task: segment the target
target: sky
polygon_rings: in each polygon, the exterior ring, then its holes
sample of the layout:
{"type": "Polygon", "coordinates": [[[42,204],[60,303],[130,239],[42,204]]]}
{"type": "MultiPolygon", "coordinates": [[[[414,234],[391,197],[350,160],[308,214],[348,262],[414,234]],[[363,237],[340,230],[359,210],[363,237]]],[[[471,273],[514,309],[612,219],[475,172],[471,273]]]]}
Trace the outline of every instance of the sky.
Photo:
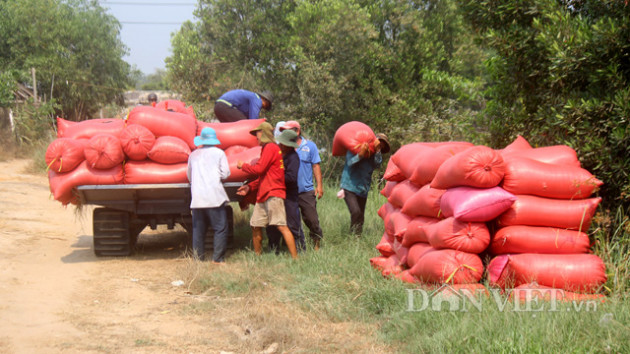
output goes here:
{"type": "Polygon", "coordinates": [[[165,69],[164,59],[171,54],[171,33],[176,32],[186,20],[195,20],[193,13],[196,7],[197,0],[100,0],[100,5],[121,22],[121,40],[127,46],[129,54],[122,59],[136,67],[146,75],[154,73],[158,69],[165,69]]]}

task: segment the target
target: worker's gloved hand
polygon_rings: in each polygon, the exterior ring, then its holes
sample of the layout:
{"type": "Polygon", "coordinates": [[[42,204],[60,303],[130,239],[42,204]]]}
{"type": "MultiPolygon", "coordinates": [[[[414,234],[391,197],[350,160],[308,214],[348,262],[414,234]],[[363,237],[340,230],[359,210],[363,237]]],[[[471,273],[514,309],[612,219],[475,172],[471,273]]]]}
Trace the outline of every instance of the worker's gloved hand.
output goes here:
{"type": "Polygon", "coordinates": [[[250,186],[248,185],[244,185],[240,187],[239,188],[236,193],[236,194],[240,196],[244,196],[248,194],[250,189],[250,186]]]}
{"type": "Polygon", "coordinates": [[[373,143],[375,151],[377,152],[381,150],[381,143],[379,139],[377,138],[376,138],[373,143]]]}
{"type": "Polygon", "coordinates": [[[358,155],[362,159],[370,156],[370,153],[369,146],[367,143],[363,143],[359,148],[358,155]]]}

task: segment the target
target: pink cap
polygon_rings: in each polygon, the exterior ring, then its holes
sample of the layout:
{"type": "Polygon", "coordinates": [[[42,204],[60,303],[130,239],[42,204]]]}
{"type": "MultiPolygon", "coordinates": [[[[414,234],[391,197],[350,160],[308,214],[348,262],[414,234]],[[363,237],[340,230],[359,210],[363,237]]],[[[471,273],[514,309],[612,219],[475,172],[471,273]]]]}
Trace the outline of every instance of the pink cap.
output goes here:
{"type": "Polygon", "coordinates": [[[287,121],[284,125],[279,128],[280,132],[281,131],[288,129],[292,129],[297,128],[299,131],[300,127],[300,124],[296,121],[287,121]]]}

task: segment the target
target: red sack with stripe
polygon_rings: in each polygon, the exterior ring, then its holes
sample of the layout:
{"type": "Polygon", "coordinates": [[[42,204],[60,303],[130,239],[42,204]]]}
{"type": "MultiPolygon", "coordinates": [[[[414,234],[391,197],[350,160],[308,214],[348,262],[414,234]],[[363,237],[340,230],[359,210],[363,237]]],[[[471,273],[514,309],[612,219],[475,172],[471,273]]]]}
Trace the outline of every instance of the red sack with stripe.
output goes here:
{"type": "Polygon", "coordinates": [[[56,117],[57,134],[57,138],[61,138],[65,136],[66,130],[71,126],[77,123],[77,122],[66,120],[60,117],[56,117]]]}
{"type": "Polygon", "coordinates": [[[375,248],[381,253],[381,255],[388,257],[395,253],[393,248],[392,245],[394,241],[394,237],[390,235],[386,232],[384,232],[380,242],[377,244],[375,248]]]}
{"type": "Polygon", "coordinates": [[[256,178],[256,176],[249,175],[241,169],[238,169],[237,164],[239,160],[252,165],[256,163],[259,160],[262,148],[261,146],[257,146],[238,153],[227,156],[230,172],[230,176],[226,180],[226,182],[243,182],[249,178],[256,178]]]}
{"type": "Polygon", "coordinates": [[[139,124],[150,130],[156,137],[169,136],[177,137],[185,141],[191,150],[195,149],[194,139],[197,134],[197,121],[194,116],[187,114],[167,111],[157,108],[149,106],[137,106],[130,111],[127,120],[127,124],[139,124]]]}
{"type": "Polygon", "coordinates": [[[227,157],[244,151],[249,149],[249,147],[241,145],[234,145],[225,149],[224,151],[227,157]]]}
{"type": "Polygon", "coordinates": [[[409,179],[412,175],[417,166],[424,164],[426,157],[431,156],[435,148],[422,143],[413,143],[404,145],[397,150],[390,158],[401,171],[405,178],[405,179],[409,179]]]}
{"type": "Polygon", "coordinates": [[[384,186],[379,193],[387,198],[390,196],[394,188],[398,183],[398,182],[387,181],[384,186]]]}
{"type": "Polygon", "coordinates": [[[504,176],[505,168],[503,159],[498,152],[485,146],[476,146],[465,150],[455,155],[444,162],[439,168],[434,178],[430,184],[432,188],[442,189],[446,189],[459,186],[467,186],[481,188],[490,188],[499,185],[504,176]]]}
{"type": "Polygon", "coordinates": [[[123,181],[123,169],[122,165],[118,165],[110,169],[105,170],[95,169],[88,166],[87,161],[83,161],[75,168],[68,172],[62,173],[58,173],[52,170],[48,170],[49,183],[49,187],[54,199],[60,202],[64,205],[71,203],[76,205],[79,201],[78,196],[74,192],[74,188],[83,185],[110,185],[121,184],[123,181]]]}
{"type": "Polygon", "coordinates": [[[508,153],[517,152],[523,150],[530,150],[533,148],[532,147],[527,140],[520,135],[518,135],[516,139],[510,144],[503,149],[499,150],[502,154],[504,153],[508,153]]]}
{"type": "Polygon", "coordinates": [[[396,184],[391,193],[389,197],[387,198],[390,203],[399,208],[401,208],[405,205],[406,201],[418,191],[418,187],[413,184],[407,180],[405,180],[396,184]]]}
{"type": "Polygon", "coordinates": [[[143,161],[128,161],[124,166],[125,175],[124,180],[124,184],[156,184],[179,183],[188,183],[187,172],[188,163],[168,164],[162,164],[152,161],[147,160],[143,161]]]}
{"type": "Polygon", "coordinates": [[[517,225],[501,228],[495,233],[490,246],[490,252],[496,255],[500,254],[523,253],[565,254],[588,253],[590,246],[590,240],[586,233],[577,231],[546,227],[517,225]]]}
{"type": "Polygon", "coordinates": [[[398,279],[403,282],[406,283],[414,284],[418,284],[420,282],[409,272],[409,268],[399,273],[394,276],[394,278],[398,279]]]}
{"type": "Polygon", "coordinates": [[[431,188],[428,184],[418,190],[406,200],[404,205],[401,207],[403,212],[411,216],[424,216],[436,218],[443,218],[440,209],[440,201],[442,196],[447,190],[431,188]]]}
{"type": "Polygon", "coordinates": [[[470,253],[474,253],[478,254],[484,251],[490,243],[490,236],[489,231],[485,223],[476,223],[459,221],[451,217],[434,224],[425,226],[423,230],[431,246],[436,249],[452,249],[470,253]]]}
{"type": "Polygon", "coordinates": [[[397,256],[394,254],[388,258],[387,263],[386,261],[382,270],[381,269],[381,273],[385,278],[393,277],[399,274],[403,271],[403,266],[397,256]]]}
{"type": "Polygon", "coordinates": [[[553,299],[565,302],[597,300],[604,302],[606,297],[602,294],[585,294],[567,291],[534,283],[528,283],[517,286],[510,293],[510,300],[515,299],[521,302],[541,301],[539,300],[550,301],[553,299]]]}
{"type": "Polygon", "coordinates": [[[390,213],[397,210],[397,208],[390,203],[386,202],[378,209],[377,214],[385,221],[390,213]]]}
{"type": "Polygon", "coordinates": [[[398,239],[394,239],[394,241],[392,245],[392,248],[403,266],[407,264],[407,260],[409,249],[408,247],[403,246],[399,240],[398,239]]]}
{"type": "Polygon", "coordinates": [[[153,161],[164,164],[173,164],[187,162],[191,151],[187,144],[183,140],[176,137],[168,136],[164,136],[156,139],[155,143],[151,149],[147,154],[148,158],[153,161]]]}
{"type": "Polygon", "coordinates": [[[417,216],[410,221],[407,225],[407,227],[402,239],[402,244],[407,247],[419,242],[428,243],[428,240],[426,234],[423,229],[425,227],[436,223],[440,221],[440,219],[429,217],[421,216],[417,216]]]}
{"type": "Polygon", "coordinates": [[[482,262],[478,255],[449,249],[426,252],[408,272],[420,280],[421,282],[442,284],[445,283],[453,284],[476,283],[481,279],[484,270],[482,262]]]}
{"type": "Polygon", "coordinates": [[[409,247],[407,255],[407,264],[409,268],[411,268],[428,252],[434,251],[436,250],[427,243],[422,242],[418,242],[409,247]]]}
{"type": "Polygon", "coordinates": [[[388,256],[374,257],[370,259],[370,265],[377,270],[382,271],[397,267],[400,267],[400,262],[394,253],[392,256],[388,256]]]}
{"type": "Polygon", "coordinates": [[[121,164],[124,161],[125,157],[121,144],[120,139],[116,136],[109,134],[98,134],[89,139],[84,149],[85,158],[89,166],[92,168],[107,170],[121,164]]]}
{"type": "Polygon", "coordinates": [[[122,130],[119,136],[123,151],[129,159],[139,161],[146,159],[149,152],[155,143],[156,139],[154,134],[148,129],[138,124],[131,124],[122,130]]]}
{"type": "Polygon", "coordinates": [[[388,181],[399,182],[404,181],[406,178],[402,171],[400,169],[394,162],[391,158],[390,158],[387,165],[383,178],[388,181]]]}
{"type": "Polygon", "coordinates": [[[75,139],[89,139],[96,135],[103,134],[112,134],[110,135],[118,136],[125,127],[125,120],[116,118],[98,119],[92,119],[76,122],[68,121],[59,117],[57,118],[58,132],[58,137],[60,137],[75,139]]]}
{"type": "Polygon", "coordinates": [[[372,267],[377,270],[381,271],[385,268],[388,261],[389,256],[380,256],[378,257],[374,257],[369,260],[372,267]]]}
{"type": "Polygon", "coordinates": [[[193,107],[192,106],[186,107],[185,103],[181,101],[172,99],[162,101],[158,102],[154,107],[160,109],[167,111],[173,111],[179,113],[187,114],[192,116],[196,118],[193,107]]]}
{"type": "Polygon", "coordinates": [[[577,157],[576,151],[568,146],[564,145],[557,145],[553,146],[543,147],[538,148],[509,151],[504,151],[500,154],[506,159],[513,157],[527,158],[546,163],[560,165],[568,165],[580,167],[580,163],[577,157]]]}
{"type": "Polygon", "coordinates": [[[448,142],[435,147],[425,155],[422,156],[422,160],[415,164],[412,164],[412,172],[408,179],[413,183],[419,186],[423,186],[430,183],[434,178],[439,168],[444,162],[458,153],[463,151],[473,146],[471,143],[453,142],[448,142]]]}
{"type": "Polygon", "coordinates": [[[347,151],[349,151],[354,155],[358,154],[362,151],[368,152],[369,155],[373,154],[375,150],[374,144],[376,140],[376,136],[370,127],[363,123],[358,121],[351,121],[344,124],[337,129],[333,138],[332,153],[333,156],[345,156],[347,151]]]}
{"type": "Polygon", "coordinates": [[[388,221],[385,226],[386,230],[391,234],[397,239],[401,241],[407,229],[408,225],[413,218],[399,211],[396,211],[391,214],[387,221],[388,221]]]}
{"type": "Polygon", "coordinates": [[[214,122],[211,123],[198,121],[197,135],[201,135],[201,131],[206,127],[210,127],[214,129],[220,144],[216,146],[224,150],[232,146],[239,145],[251,148],[258,147],[258,142],[255,136],[250,134],[249,132],[257,127],[262,123],[266,121],[263,117],[259,119],[246,119],[234,122],[228,122],[224,123],[214,122]]]}
{"type": "Polygon", "coordinates": [[[496,257],[488,264],[488,276],[491,285],[503,288],[510,288],[531,282],[535,282],[541,285],[576,292],[595,293],[603,286],[607,279],[605,266],[603,262],[598,256],[591,254],[539,254],[526,253],[522,254],[501,255],[496,257]]]}
{"type": "Polygon", "coordinates": [[[45,155],[45,161],[48,169],[50,169],[58,173],[68,172],[72,170],[85,160],[84,149],[87,142],[85,139],[58,138],[51,142],[47,148],[45,155]]]}
{"type": "Polygon", "coordinates": [[[506,165],[506,172],[501,186],[507,191],[516,194],[521,194],[534,195],[548,198],[565,199],[580,199],[587,198],[596,190],[600,187],[603,183],[586,170],[580,167],[571,165],[566,165],[550,164],[526,158],[514,157],[509,157],[505,159],[506,165]]]}
{"type": "Polygon", "coordinates": [[[596,211],[597,207],[601,201],[601,198],[594,198],[575,200],[552,199],[525,195],[518,195],[516,200],[508,210],[496,219],[499,226],[525,225],[534,226],[544,226],[583,231],[587,231],[590,227],[591,220],[596,211]]]}

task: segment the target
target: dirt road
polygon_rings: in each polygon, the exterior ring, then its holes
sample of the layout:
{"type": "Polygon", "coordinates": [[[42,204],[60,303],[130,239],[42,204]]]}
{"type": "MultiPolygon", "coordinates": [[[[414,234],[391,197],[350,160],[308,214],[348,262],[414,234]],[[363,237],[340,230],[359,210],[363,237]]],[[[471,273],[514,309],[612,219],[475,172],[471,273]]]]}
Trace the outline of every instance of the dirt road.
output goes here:
{"type": "Polygon", "coordinates": [[[65,207],[50,197],[47,176],[23,173],[30,160],[13,160],[0,163],[0,353],[55,353],[59,352],[170,353],[268,352],[341,351],[346,352],[383,350],[366,339],[372,336],[371,330],[344,323],[319,323],[316,317],[268,300],[243,298],[217,298],[189,292],[186,286],[174,286],[172,282],[186,279],[196,264],[182,256],[186,240],[185,232],[162,230],[158,236],[141,234],[139,241],[146,249],[130,258],[96,258],[92,250],[91,207],[77,212],[73,206],[65,207]]]}

